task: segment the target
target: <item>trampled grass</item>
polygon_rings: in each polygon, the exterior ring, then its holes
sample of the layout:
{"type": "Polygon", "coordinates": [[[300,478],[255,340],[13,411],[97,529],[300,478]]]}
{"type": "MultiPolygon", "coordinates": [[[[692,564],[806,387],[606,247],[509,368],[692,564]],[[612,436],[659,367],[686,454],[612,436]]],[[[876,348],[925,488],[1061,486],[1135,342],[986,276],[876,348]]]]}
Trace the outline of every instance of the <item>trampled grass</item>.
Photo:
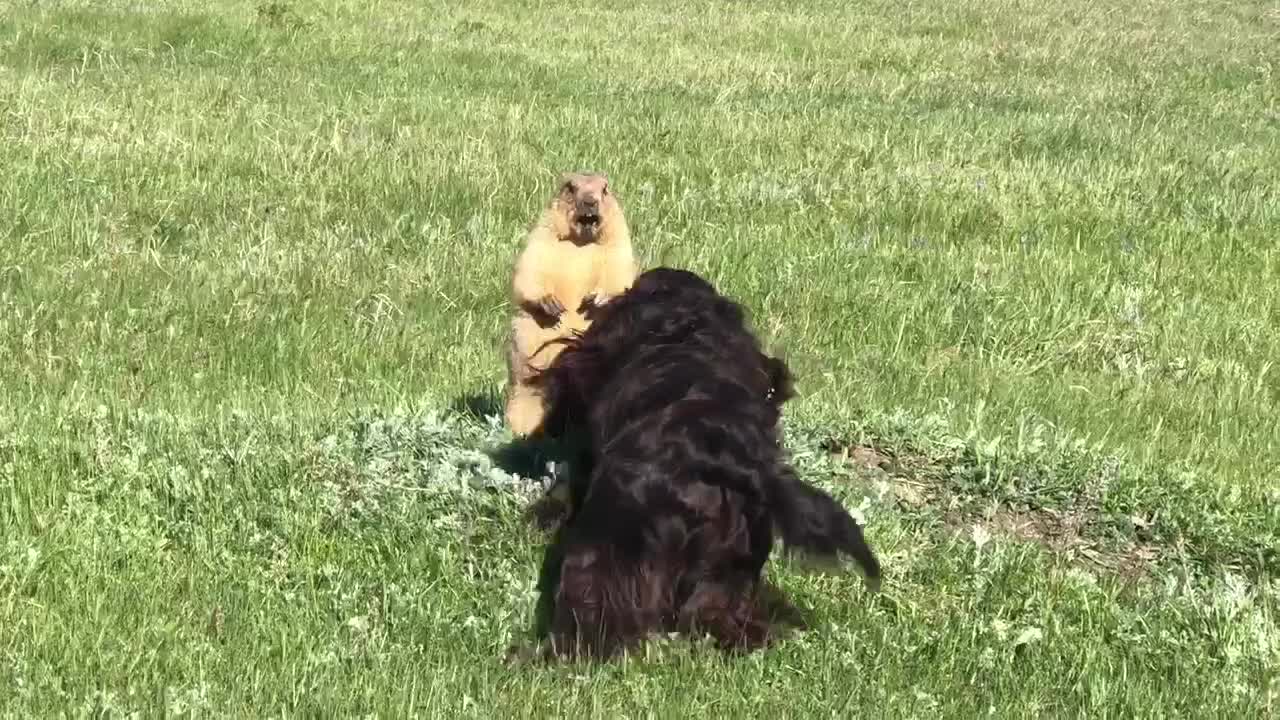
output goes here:
{"type": "Polygon", "coordinates": [[[1270,3],[1151,0],[1136,3],[636,2],[620,7],[559,3],[135,2],[0,2],[0,708],[7,714],[407,715],[488,717],[717,715],[844,716],[1268,716],[1280,697],[1280,584],[1280,252],[1280,12],[1270,3]],[[582,166],[611,173],[646,265],[675,264],[704,273],[748,306],[764,339],[796,366],[802,395],[789,407],[788,432],[805,474],[859,509],[890,576],[882,596],[867,596],[857,577],[812,575],[779,563],[773,575],[812,616],[813,630],[763,654],[732,662],[684,644],[655,643],[650,656],[601,668],[510,668],[500,662],[508,644],[526,637],[543,540],[519,518],[538,484],[489,459],[504,435],[487,418],[504,377],[501,354],[510,263],[556,172],[582,166]]]}

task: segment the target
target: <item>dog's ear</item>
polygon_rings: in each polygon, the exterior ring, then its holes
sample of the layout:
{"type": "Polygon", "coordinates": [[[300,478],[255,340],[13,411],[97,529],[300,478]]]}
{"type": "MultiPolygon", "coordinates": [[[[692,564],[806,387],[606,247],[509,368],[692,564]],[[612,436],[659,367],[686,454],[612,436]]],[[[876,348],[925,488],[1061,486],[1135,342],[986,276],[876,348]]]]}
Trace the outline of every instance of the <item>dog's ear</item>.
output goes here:
{"type": "Polygon", "coordinates": [[[779,406],[795,396],[794,377],[788,365],[782,359],[765,355],[763,357],[767,373],[769,377],[769,400],[779,406]]]}

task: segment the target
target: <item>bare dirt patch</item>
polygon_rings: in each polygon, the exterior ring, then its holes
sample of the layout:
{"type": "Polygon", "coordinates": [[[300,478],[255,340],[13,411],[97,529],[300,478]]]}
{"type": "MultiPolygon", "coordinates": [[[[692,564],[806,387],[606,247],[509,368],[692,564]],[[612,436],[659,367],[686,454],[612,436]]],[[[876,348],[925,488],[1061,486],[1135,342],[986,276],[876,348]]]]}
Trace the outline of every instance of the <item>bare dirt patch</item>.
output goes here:
{"type": "MultiPolygon", "coordinates": [[[[1161,556],[1161,547],[1143,539],[1140,531],[1133,539],[1121,540],[1101,537],[1102,519],[1088,497],[1067,508],[1018,507],[989,498],[962,497],[948,489],[944,480],[948,472],[947,467],[922,455],[894,453],[883,448],[827,442],[823,447],[832,457],[844,460],[858,475],[887,482],[897,505],[905,511],[929,510],[940,514],[949,532],[969,534],[976,524],[990,534],[1037,544],[1071,562],[1114,573],[1123,578],[1136,580],[1146,576],[1161,556]]],[[[1148,522],[1142,518],[1131,518],[1135,528],[1141,531],[1148,522]]]]}
{"type": "Polygon", "coordinates": [[[1090,566],[1114,573],[1128,579],[1139,579],[1148,573],[1160,556],[1158,545],[1139,541],[1105,542],[1087,534],[1089,524],[1096,521],[1087,511],[1057,510],[1048,508],[1020,509],[1000,506],[986,513],[951,513],[944,517],[947,526],[958,532],[964,532],[977,523],[991,534],[1014,538],[1020,541],[1036,543],[1074,563],[1090,566]]]}

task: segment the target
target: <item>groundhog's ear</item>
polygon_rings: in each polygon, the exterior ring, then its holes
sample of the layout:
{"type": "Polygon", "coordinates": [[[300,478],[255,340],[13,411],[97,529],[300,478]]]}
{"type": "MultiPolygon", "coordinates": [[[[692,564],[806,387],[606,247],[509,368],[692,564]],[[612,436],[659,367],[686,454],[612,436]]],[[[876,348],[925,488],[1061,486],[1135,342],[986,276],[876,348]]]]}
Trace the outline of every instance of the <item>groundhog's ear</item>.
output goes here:
{"type": "Polygon", "coordinates": [[[561,191],[568,189],[572,189],[574,182],[575,174],[571,172],[564,172],[559,175],[559,184],[558,186],[561,191]]]}

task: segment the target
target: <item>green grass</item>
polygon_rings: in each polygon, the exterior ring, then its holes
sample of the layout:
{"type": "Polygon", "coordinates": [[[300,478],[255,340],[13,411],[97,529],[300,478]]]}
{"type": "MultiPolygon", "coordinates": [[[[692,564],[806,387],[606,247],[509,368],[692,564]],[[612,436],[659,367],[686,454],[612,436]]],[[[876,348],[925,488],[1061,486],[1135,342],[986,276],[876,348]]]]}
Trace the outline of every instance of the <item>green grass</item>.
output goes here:
{"type": "Polygon", "coordinates": [[[1273,2],[984,2],[625,3],[161,2],[0,0],[0,711],[10,716],[154,714],[529,717],[801,716],[976,717],[1272,717],[1280,699],[1280,92],[1280,14],[1273,2]],[[647,656],[602,667],[506,668],[504,650],[527,636],[543,539],[520,519],[539,483],[490,463],[505,433],[487,416],[502,385],[507,280],[520,239],[562,169],[606,169],[625,206],[643,262],[698,270],[747,305],[763,338],[795,365],[802,394],[788,408],[788,438],[806,475],[861,511],[889,573],[884,593],[869,597],[855,575],[811,575],[779,562],[772,575],[812,615],[813,630],[765,653],[732,662],[686,643],[655,643],[647,656]],[[873,447],[898,462],[878,471],[830,456],[827,441],[873,447]]]}

